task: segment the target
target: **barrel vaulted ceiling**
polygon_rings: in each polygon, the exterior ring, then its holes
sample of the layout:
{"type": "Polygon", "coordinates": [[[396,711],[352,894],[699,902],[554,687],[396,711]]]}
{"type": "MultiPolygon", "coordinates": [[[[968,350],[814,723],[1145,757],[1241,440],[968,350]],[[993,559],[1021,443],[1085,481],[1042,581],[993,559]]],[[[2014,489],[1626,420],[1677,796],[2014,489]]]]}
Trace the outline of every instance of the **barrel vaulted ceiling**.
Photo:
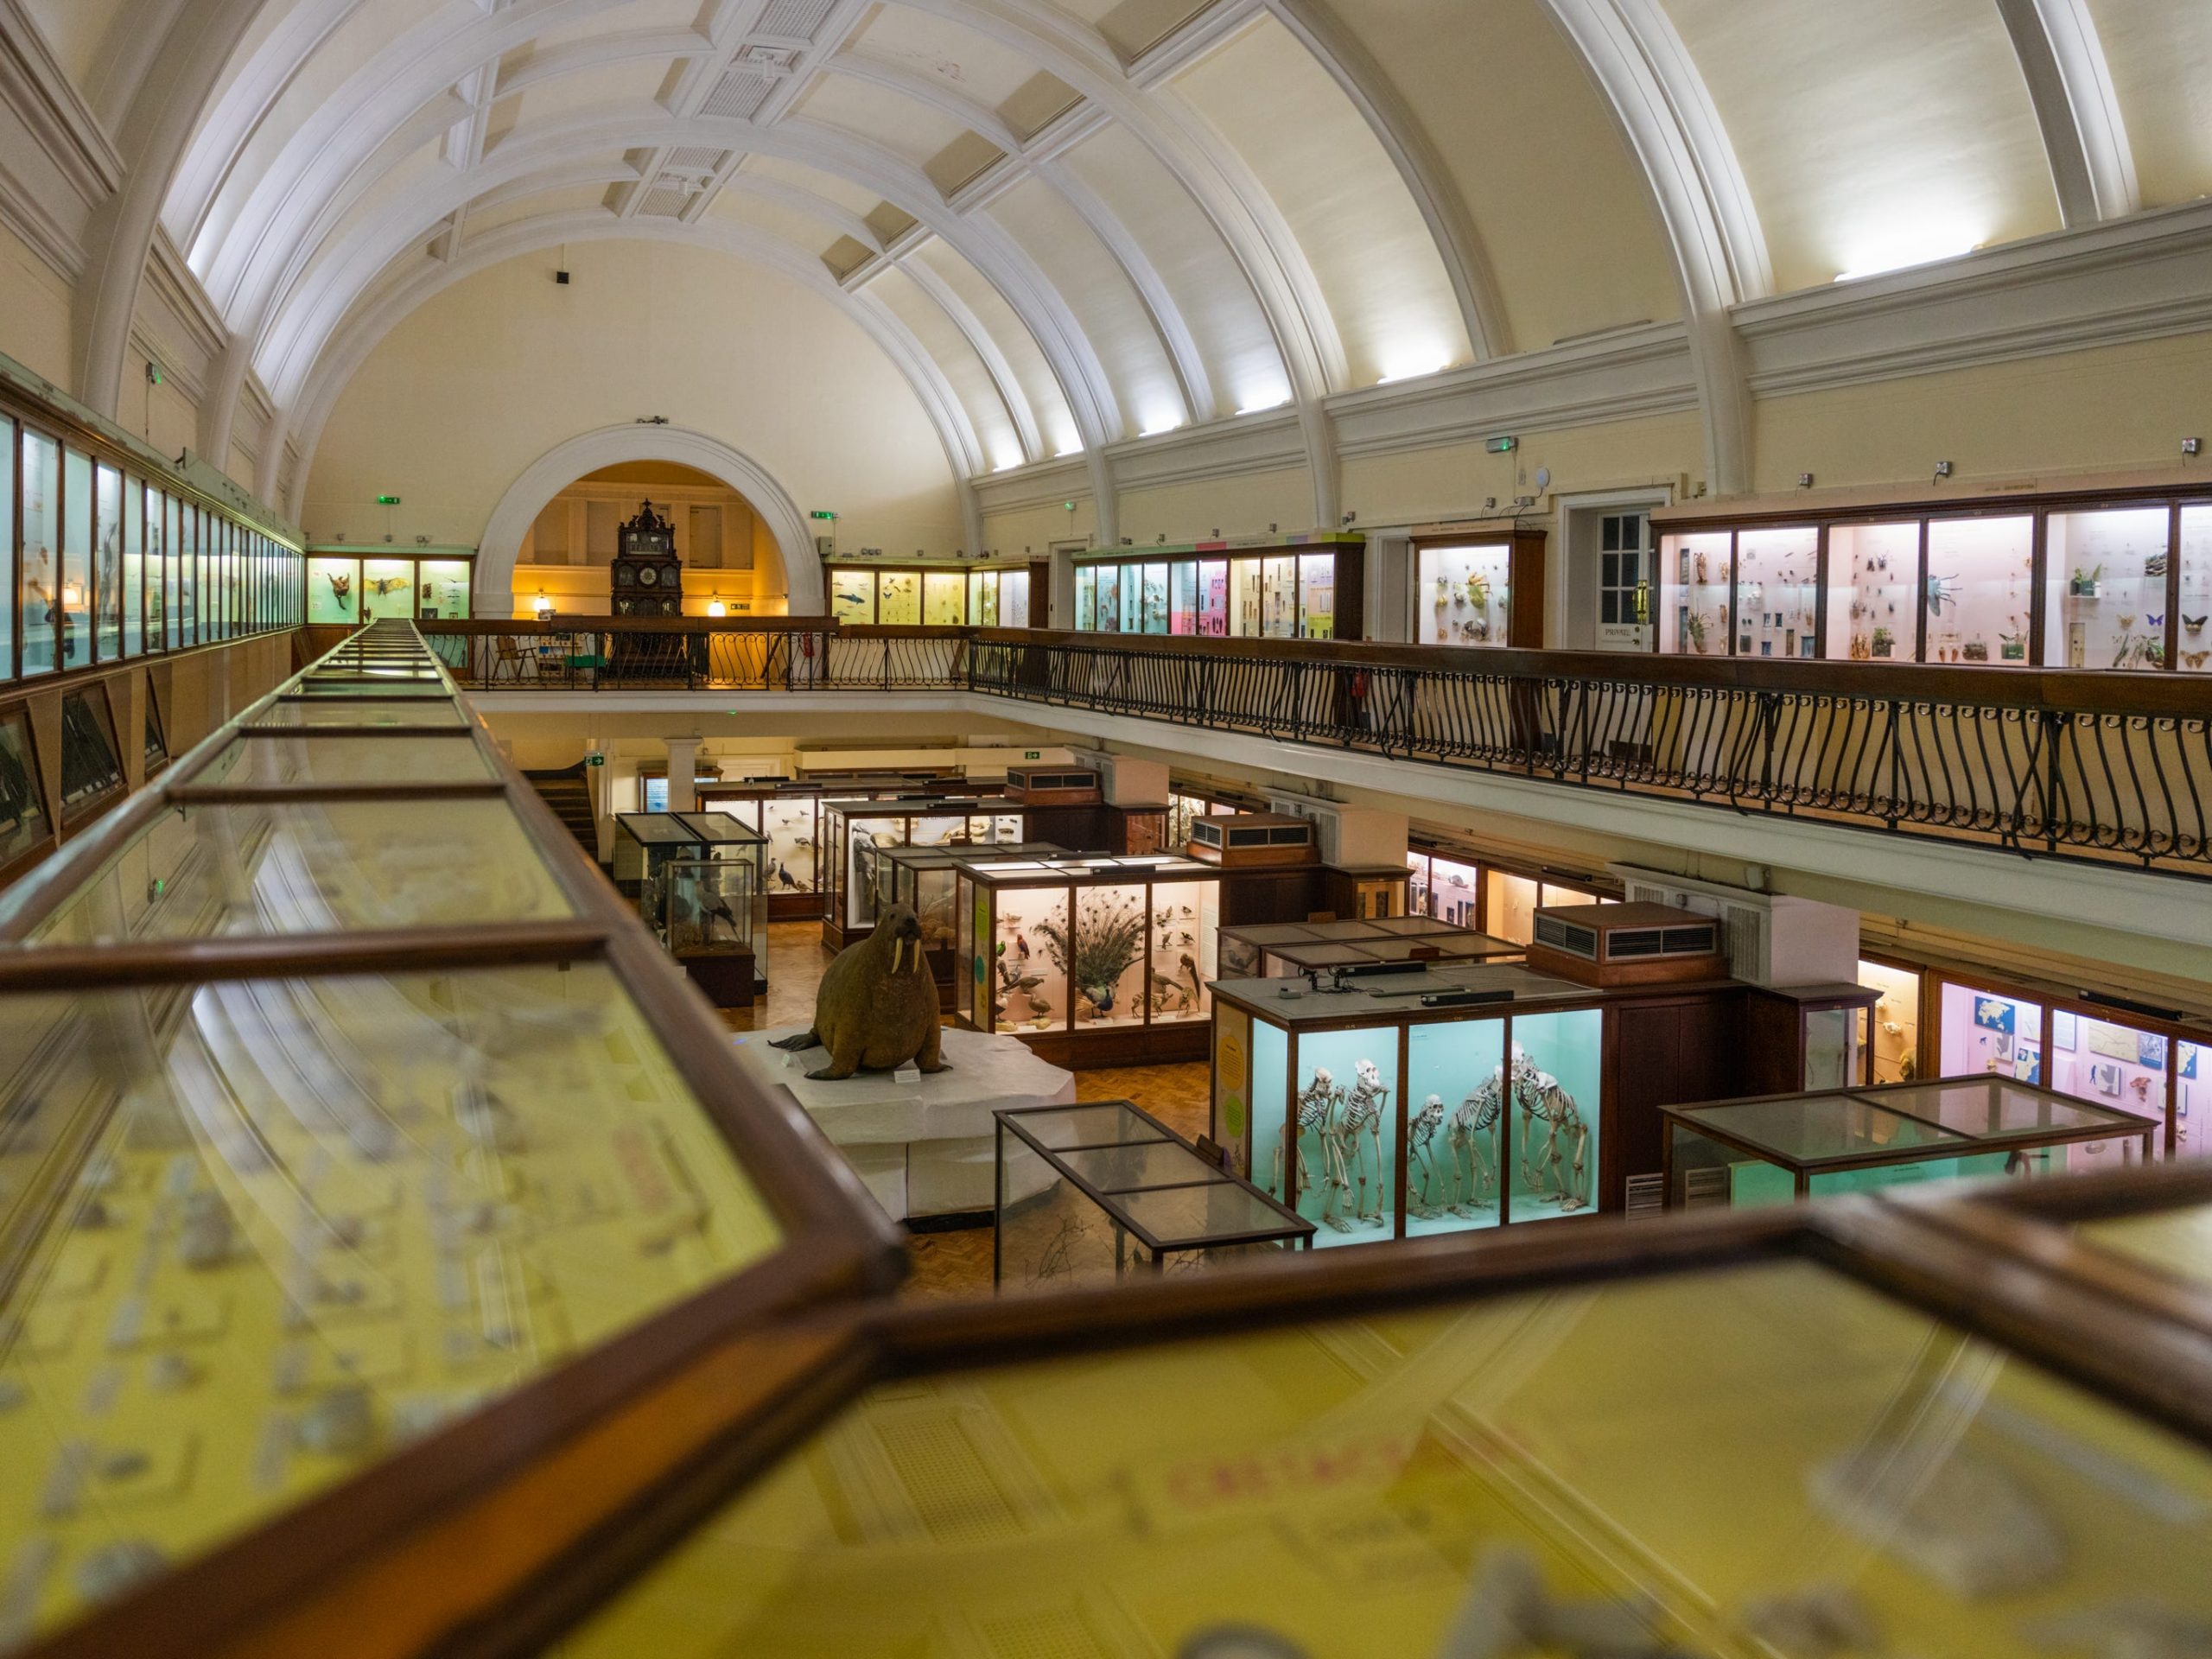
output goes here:
{"type": "Polygon", "coordinates": [[[353,372],[397,320],[469,272],[532,251],[603,238],[680,239],[775,269],[820,292],[863,327],[907,376],[963,480],[1078,455],[1108,497],[1116,447],[1189,429],[1294,415],[1323,522],[1332,517],[1330,399],[1643,324],[1686,328],[1718,477],[1741,443],[1747,396],[1732,307],[2194,199],[2212,189],[2212,8],[2156,0],[7,0],[35,18],[130,163],[85,347],[89,400],[113,404],[144,246],[159,225],[197,276],[232,341],[202,422],[224,442],[250,378],[277,412],[257,485],[275,496],[353,372]]]}

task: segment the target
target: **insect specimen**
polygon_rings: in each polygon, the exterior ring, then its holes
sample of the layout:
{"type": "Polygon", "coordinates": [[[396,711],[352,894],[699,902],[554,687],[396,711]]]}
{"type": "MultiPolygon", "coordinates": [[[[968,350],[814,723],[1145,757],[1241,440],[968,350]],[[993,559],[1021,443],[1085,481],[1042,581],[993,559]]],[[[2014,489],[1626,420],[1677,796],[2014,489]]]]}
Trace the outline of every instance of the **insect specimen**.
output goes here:
{"type": "Polygon", "coordinates": [[[1926,590],[1930,616],[1941,617],[1945,605],[1956,603],[1960,579],[1955,576],[1946,577],[1931,575],[1927,579],[1926,590]]]}
{"type": "Polygon", "coordinates": [[[2185,630],[2193,638],[2201,635],[2208,621],[2212,620],[2212,613],[2193,617],[2184,614],[2182,619],[2185,630]]]}

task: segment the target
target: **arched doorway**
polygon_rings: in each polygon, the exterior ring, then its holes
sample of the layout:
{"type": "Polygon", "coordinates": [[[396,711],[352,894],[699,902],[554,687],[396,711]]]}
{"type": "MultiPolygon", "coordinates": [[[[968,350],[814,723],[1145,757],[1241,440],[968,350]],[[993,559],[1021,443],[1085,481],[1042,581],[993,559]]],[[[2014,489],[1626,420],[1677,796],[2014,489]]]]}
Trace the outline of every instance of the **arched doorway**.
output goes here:
{"type": "Polygon", "coordinates": [[[648,497],[677,522],[678,551],[686,553],[685,610],[704,615],[717,603],[728,616],[823,613],[822,572],[804,518],[786,493],[750,459],[706,435],[680,429],[632,425],[602,429],[557,446],[533,464],[508,488],[487,524],[478,563],[479,615],[531,614],[542,592],[556,610],[573,613],[605,613],[613,528],[648,497]]]}

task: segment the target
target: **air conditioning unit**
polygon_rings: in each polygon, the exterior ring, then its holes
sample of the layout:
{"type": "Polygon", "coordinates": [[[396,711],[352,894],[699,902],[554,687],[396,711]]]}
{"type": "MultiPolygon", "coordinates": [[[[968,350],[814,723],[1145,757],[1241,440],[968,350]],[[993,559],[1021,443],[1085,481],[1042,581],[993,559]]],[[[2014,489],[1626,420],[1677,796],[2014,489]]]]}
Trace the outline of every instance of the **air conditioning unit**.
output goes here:
{"type": "Polygon", "coordinates": [[[1404,866],[1408,850],[1408,819],[1404,815],[1351,806],[1329,799],[1286,791],[1269,791],[1267,806],[1271,812],[1305,819],[1314,825],[1320,862],[1341,869],[1363,869],[1404,866]]]}
{"type": "Polygon", "coordinates": [[[833,560],[836,556],[835,537],[825,535],[818,535],[814,538],[817,555],[825,562],[833,560]]]}
{"type": "Polygon", "coordinates": [[[1730,972],[1738,980],[1768,988],[1854,983],[1858,977],[1860,918],[1854,910],[1785,895],[1768,894],[1618,863],[1607,869],[1622,881],[1626,900],[1660,905],[1713,917],[1725,927],[1730,972]]]}
{"type": "Polygon", "coordinates": [[[1653,904],[1633,903],[1546,907],[1536,911],[1527,962],[1531,971],[1594,987],[1706,982],[1729,976],[1721,923],[1709,916],[1653,904]]]}

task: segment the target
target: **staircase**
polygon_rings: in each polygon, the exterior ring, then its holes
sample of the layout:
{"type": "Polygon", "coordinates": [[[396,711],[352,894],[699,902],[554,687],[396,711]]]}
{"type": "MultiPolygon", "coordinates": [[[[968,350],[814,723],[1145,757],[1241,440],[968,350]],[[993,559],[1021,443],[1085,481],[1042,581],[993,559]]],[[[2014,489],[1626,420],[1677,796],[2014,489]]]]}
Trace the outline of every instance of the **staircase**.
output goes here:
{"type": "Polygon", "coordinates": [[[594,820],[585,762],[580,761],[569,768],[553,771],[525,771],[523,774],[553,810],[594,865],[600,862],[594,820]]]}

